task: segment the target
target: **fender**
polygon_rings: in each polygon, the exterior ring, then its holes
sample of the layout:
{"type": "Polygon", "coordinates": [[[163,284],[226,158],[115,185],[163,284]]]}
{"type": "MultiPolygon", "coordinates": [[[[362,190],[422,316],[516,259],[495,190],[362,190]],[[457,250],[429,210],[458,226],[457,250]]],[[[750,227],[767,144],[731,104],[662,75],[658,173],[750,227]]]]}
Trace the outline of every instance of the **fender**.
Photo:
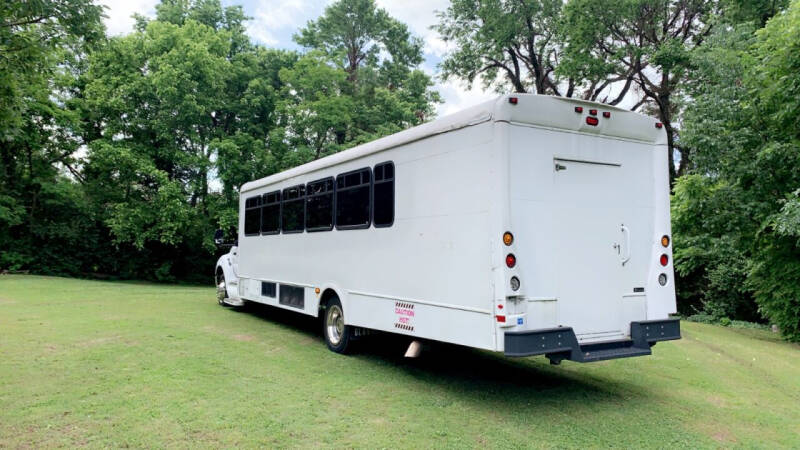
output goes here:
{"type": "Polygon", "coordinates": [[[319,286],[320,290],[320,294],[315,295],[316,308],[318,309],[321,302],[322,295],[326,290],[330,289],[336,293],[340,301],[345,312],[345,323],[348,324],[348,314],[347,316],[348,304],[347,291],[343,290],[340,286],[332,282],[325,282],[319,286]]]}
{"type": "Polygon", "coordinates": [[[226,253],[219,258],[216,264],[215,273],[216,275],[218,267],[222,269],[226,282],[226,288],[229,298],[233,300],[240,300],[238,287],[239,281],[233,270],[230,253],[226,253]]]}

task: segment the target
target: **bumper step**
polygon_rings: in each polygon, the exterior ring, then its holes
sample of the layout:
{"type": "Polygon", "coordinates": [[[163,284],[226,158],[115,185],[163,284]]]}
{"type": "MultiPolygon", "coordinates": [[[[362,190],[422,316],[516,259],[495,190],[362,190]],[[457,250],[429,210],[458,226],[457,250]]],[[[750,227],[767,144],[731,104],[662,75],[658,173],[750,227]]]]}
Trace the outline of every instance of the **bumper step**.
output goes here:
{"type": "Polygon", "coordinates": [[[680,325],[678,319],[631,322],[630,327],[630,339],[619,340],[579,345],[576,335],[571,327],[565,327],[516,332],[505,332],[505,356],[522,356],[545,355],[555,364],[565,359],[580,362],[591,362],[628,357],[651,355],[651,346],[660,341],[680,339],[680,325]]]}

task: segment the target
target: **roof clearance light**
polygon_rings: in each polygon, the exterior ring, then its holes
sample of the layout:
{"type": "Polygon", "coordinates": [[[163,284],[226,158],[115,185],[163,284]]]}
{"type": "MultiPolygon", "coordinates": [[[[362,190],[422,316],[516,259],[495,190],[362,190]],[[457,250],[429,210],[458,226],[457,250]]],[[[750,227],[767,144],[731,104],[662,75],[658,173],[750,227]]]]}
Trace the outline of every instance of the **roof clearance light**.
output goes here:
{"type": "Polygon", "coordinates": [[[575,106],[574,111],[577,113],[582,113],[583,111],[583,107],[581,106],[575,106]]]}
{"type": "Polygon", "coordinates": [[[515,105],[518,103],[518,98],[516,97],[509,97],[509,103],[515,105]]]}
{"type": "Polygon", "coordinates": [[[598,125],[599,121],[596,117],[587,117],[586,119],[586,123],[589,125],[596,126],[598,125]]]}
{"type": "Polygon", "coordinates": [[[503,242],[506,246],[510,246],[513,242],[514,238],[512,233],[507,231],[503,235],[503,242]]]}
{"type": "Polygon", "coordinates": [[[511,268],[515,267],[516,263],[516,257],[512,254],[508,254],[505,259],[506,264],[508,268],[511,268]]]}
{"type": "Polygon", "coordinates": [[[602,113],[602,116],[605,118],[609,118],[611,117],[611,113],[607,111],[606,111],[602,113]]]}
{"type": "Polygon", "coordinates": [[[660,264],[663,266],[667,266],[669,259],[667,255],[666,254],[662,254],[660,257],[660,264]]]}
{"type": "Polygon", "coordinates": [[[656,122],[655,125],[655,126],[657,129],[661,129],[663,126],[664,125],[660,122],[656,122]]]}
{"type": "Polygon", "coordinates": [[[589,112],[590,115],[596,116],[597,114],[597,110],[595,109],[590,109],[589,112]]]}
{"type": "Polygon", "coordinates": [[[661,237],[661,245],[664,247],[668,247],[670,243],[670,239],[669,236],[665,235],[661,237]]]}

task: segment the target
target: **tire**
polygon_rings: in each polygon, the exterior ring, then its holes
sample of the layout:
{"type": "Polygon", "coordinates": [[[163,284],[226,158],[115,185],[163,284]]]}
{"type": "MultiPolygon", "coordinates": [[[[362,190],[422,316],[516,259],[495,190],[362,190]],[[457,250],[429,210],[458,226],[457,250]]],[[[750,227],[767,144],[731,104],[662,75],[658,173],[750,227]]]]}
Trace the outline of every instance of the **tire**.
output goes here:
{"type": "Polygon", "coordinates": [[[224,301],[227,297],[228,298],[226,286],[226,281],[223,273],[221,271],[217,274],[216,281],[216,295],[219,305],[225,307],[229,307],[230,305],[224,301]]]}
{"type": "Polygon", "coordinates": [[[351,353],[352,348],[353,327],[345,325],[343,309],[340,300],[335,295],[328,301],[324,312],[323,325],[323,333],[328,349],[336,353],[343,354],[351,353]]]}

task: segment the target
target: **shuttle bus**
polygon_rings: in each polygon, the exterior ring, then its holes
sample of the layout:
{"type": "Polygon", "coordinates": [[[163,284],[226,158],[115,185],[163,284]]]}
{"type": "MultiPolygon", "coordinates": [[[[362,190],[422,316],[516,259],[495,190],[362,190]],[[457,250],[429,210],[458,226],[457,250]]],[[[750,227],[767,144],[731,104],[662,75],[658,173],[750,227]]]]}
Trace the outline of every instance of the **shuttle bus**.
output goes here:
{"type": "Polygon", "coordinates": [[[676,311],[669,208],[668,159],[665,129],[655,119],[600,103],[548,96],[517,94],[504,96],[457,113],[241,186],[238,243],[216,263],[218,302],[235,306],[251,301],[322,318],[324,339],[332,352],[348,353],[354,340],[375,330],[501,352],[508,356],[546,355],[555,364],[565,359],[582,362],[646,355],[657,341],[680,339],[679,321],[669,316],[676,311]]]}

